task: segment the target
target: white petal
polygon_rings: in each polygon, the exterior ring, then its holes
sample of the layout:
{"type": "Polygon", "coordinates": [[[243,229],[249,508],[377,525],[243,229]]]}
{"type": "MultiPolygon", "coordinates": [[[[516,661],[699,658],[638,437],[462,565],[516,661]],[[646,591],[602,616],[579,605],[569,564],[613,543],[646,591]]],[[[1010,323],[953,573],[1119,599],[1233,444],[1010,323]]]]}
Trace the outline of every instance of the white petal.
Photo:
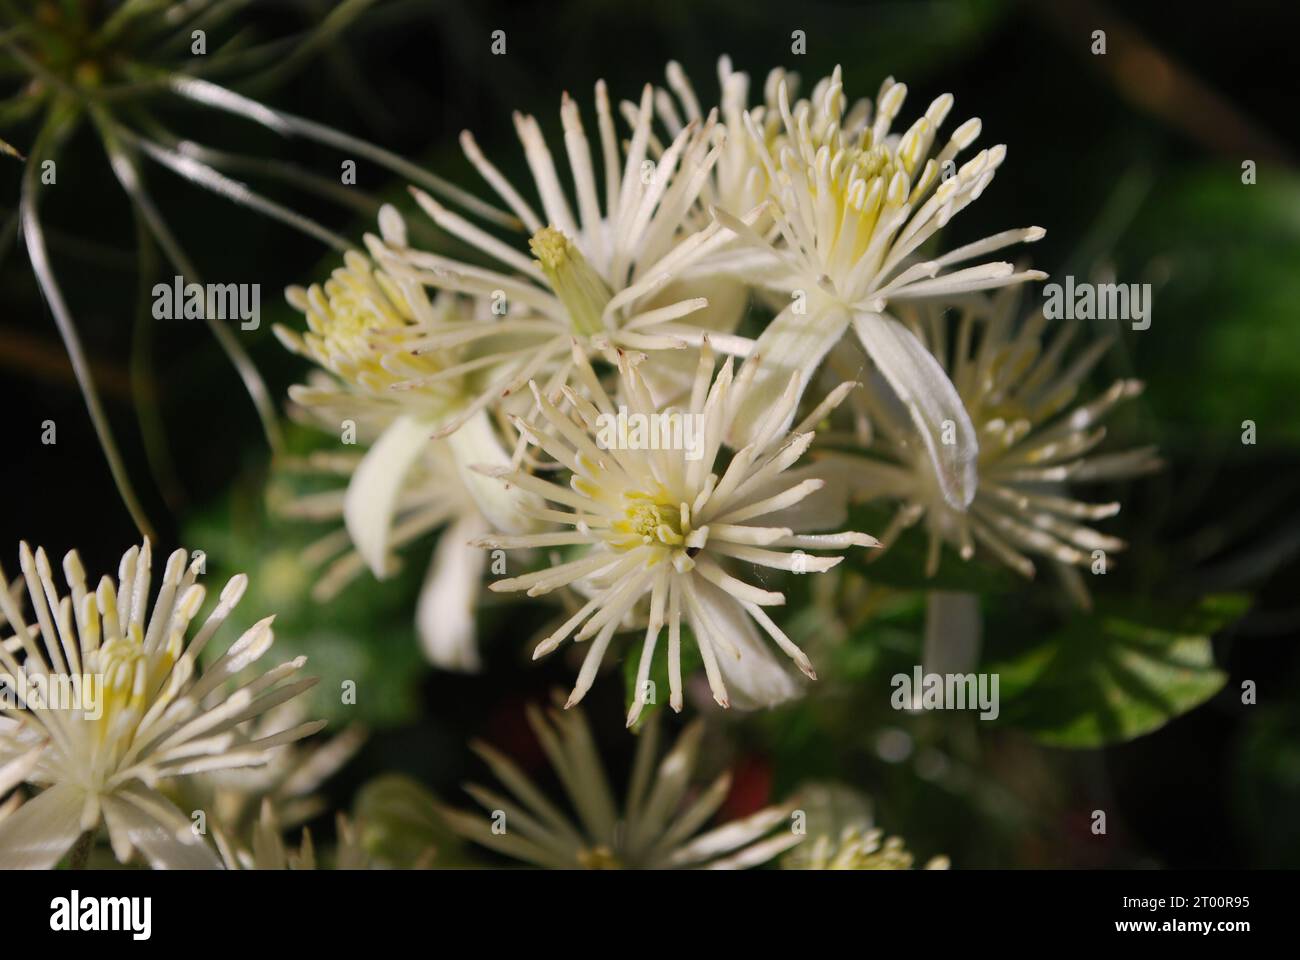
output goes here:
{"type": "Polygon", "coordinates": [[[0,766],[0,796],[4,796],[12,789],[26,780],[27,776],[39,761],[45,749],[44,744],[0,766]]]}
{"type": "Polygon", "coordinates": [[[184,840],[178,837],[173,827],[163,823],[141,808],[133,799],[148,806],[162,805],[173,809],[179,819],[185,819],[185,815],[161,794],[139,784],[135,784],[103,799],[104,817],[116,849],[127,842],[131,848],[140,852],[153,869],[221,869],[221,862],[213,850],[197,835],[188,834],[184,840]]]}
{"type": "Polygon", "coordinates": [[[525,533],[536,528],[536,522],[522,513],[521,507],[540,508],[544,506],[540,498],[514,484],[507,485],[496,477],[486,476],[473,468],[477,466],[510,467],[510,457],[493,428],[490,418],[485,410],[477,413],[446,439],[464,484],[485,516],[497,530],[508,533],[525,533]]]}
{"type": "Polygon", "coordinates": [[[434,665],[443,669],[477,672],[481,666],[477,648],[475,624],[475,610],[480,591],[480,579],[489,553],[486,549],[469,545],[468,541],[488,531],[487,523],[478,515],[459,520],[442,533],[421,590],[417,610],[417,627],[426,657],[434,665]]]}
{"type": "Polygon", "coordinates": [[[82,790],[69,784],[60,783],[53,786],[25,803],[0,823],[0,869],[52,869],[75,843],[81,833],[80,821],[85,794],[82,790]]]}
{"type": "Polygon", "coordinates": [[[393,421],[370,449],[356,469],[347,488],[344,504],[345,525],[359,553],[375,576],[382,578],[387,574],[387,558],[393,518],[400,492],[409,470],[431,441],[435,426],[432,421],[404,416],[393,421]]]}
{"type": "Polygon", "coordinates": [[[882,314],[858,313],[853,316],[853,325],[866,351],[908,411],[935,468],[937,480],[946,500],[956,509],[965,509],[973,501],[977,483],[978,440],[968,414],[957,392],[940,363],[908,329],[896,320],[882,314]],[[953,442],[945,443],[947,433],[953,442]]]}
{"type": "Polygon", "coordinates": [[[697,578],[696,591],[701,605],[740,653],[739,660],[724,650],[719,650],[717,660],[733,709],[752,710],[776,705],[796,697],[802,692],[800,682],[783,655],[761,637],[752,621],[738,602],[710,583],[697,578]]]}
{"type": "Polygon", "coordinates": [[[838,308],[810,309],[804,299],[789,305],[774,318],[757,340],[751,359],[746,363],[761,362],[731,426],[727,442],[737,448],[747,444],[766,413],[781,397],[795,372],[799,374],[799,389],[801,395],[824,357],[843,335],[848,325],[850,313],[838,308]],[[796,314],[796,306],[806,312],[796,314]]]}

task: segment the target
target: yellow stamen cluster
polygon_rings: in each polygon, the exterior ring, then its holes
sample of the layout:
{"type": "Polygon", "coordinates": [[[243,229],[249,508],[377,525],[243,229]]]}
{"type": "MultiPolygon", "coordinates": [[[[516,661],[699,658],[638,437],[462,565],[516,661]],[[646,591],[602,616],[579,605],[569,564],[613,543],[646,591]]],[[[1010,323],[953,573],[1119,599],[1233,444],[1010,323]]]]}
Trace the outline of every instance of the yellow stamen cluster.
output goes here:
{"type": "Polygon", "coordinates": [[[616,548],[624,550],[655,543],[667,547],[681,547],[690,531],[689,510],[684,505],[674,504],[664,490],[653,494],[636,491],[624,493],[625,507],[625,518],[611,524],[611,528],[621,538],[613,544],[616,548]]]}
{"type": "MultiPolygon", "coordinates": [[[[420,329],[405,294],[389,274],[373,268],[369,260],[357,252],[345,254],[345,267],[334,270],[326,284],[287,290],[289,304],[305,313],[308,330],[301,335],[279,326],[275,330],[289,348],[307,356],[351,384],[376,393],[386,393],[395,385],[419,380],[444,370],[447,358],[440,352],[417,352],[408,346],[420,329]]],[[[455,389],[455,382],[441,384],[443,390],[455,389]]]]}

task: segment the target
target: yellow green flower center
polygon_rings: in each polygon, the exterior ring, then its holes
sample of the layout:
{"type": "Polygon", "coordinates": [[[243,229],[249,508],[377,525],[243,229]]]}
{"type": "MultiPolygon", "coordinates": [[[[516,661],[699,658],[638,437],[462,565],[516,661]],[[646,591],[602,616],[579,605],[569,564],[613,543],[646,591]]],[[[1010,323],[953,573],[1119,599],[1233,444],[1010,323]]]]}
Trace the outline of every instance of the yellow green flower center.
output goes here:
{"type": "Polygon", "coordinates": [[[620,549],[630,549],[641,545],[656,544],[667,547],[681,547],[690,531],[689,520],[684,518],[681,504],[675,504],[663,489],[653,495],[637,491],[624,494],[624,517],[611,525],[613,530],[623,538],[614,545],[620,549]]]}
{"type": "Polygon", "coordinates": [[[604,845],[583,849],[578,852],[577,859],[583,868],[593,870],[602,870],[621,869],[622,865],[610,848],[604,845]]]}
{"type": "Polygon", "coordinates": [[[560,230],[551,225],[537,232],[529,241],[530,248],[553,290],[568,312],[575,332],[586,337],[599,332],[605,327],[601,316],[612,297],[609,287],[574,243],[560,230]]]}

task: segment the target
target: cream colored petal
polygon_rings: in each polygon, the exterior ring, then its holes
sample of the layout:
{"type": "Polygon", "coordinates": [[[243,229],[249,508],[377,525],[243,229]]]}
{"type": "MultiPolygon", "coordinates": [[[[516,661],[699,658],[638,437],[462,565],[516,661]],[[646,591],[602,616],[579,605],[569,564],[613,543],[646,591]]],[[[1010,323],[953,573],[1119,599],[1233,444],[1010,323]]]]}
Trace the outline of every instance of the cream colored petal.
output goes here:
{"type": "Polygon", "coordinates": [[[344,504],[345,525],[359,553],[376,577],[382,578],[388,574],[387,560],[394,515],[402,488],[409,471],[431,440],[435,425],[432,421],[404,416],[393,421],[371,448],[355,471],[348,486],[344,504]]]}
{"type": "Polygon", "coordinates": [[[825,356],[844,334],[849,324],[850,314],[841,308],[814,308],[805,299],[794,301],[772,320],[758,339],[748,363],[759,362],[759,367],[730,427],[727,442],[737,448],[750,442],[754,431],[761,423],[766,412],[781,398],[794,374],[799,374],[799,391],[803,391],[825,356]]]}
{"type": "Polygon", "coordinates": [[[696,583],[696,594],[706,612],[740,653],[739,660],[724,650],[719,652],[718,663],[733,709],[751,710],[774,706],[802,694],[802,684],[781,653],[759,635],[758,630],[738,602],[710,583],[701,581],[696,583]]]}
{"type": "Polygon", "coordinates": [[[488,531],[488,525],[481,516],[475,515],[460,520],[448,527],[441,535],[423,585],[417,607],[417,627],[425,655],[432,664],[443,669],[476,673],[481,667],[476,641],[475,612],[480,593],[480,581],[489,553],[485,548],[470,546],[469,541],[488,531]]]}
{"type": "Polygon", "coordinates": [[[69,784],[61,783],[53,786],[25,803],[0,823],[0,869],[52,869],[73,846],[81,833],[80,821],[85,795],[84,791],[69,784]]]}
{"type": "Polygon", "coordinates": [[[956,509],[965,509],[974,498],[978,479],[977,472],[978,440],[969,416],[959,396],[940,363],[904,325],[887,315],[863,312],[853,315],[853,325],[863,346],[908,411],[934,467],[939,485],[947,502],[956,509]]]}
{"type": "Polygon", "coordinates": [[[152,811],[165,811],[182,822],[188,817],[161,794],[140,784],[133,785],[103,798],[104,817],[115,851],[127,846],[140,853],[153,869],[222,869],[222,863],[213,850],[199,835],[187,834],[184,839],[177,835],[175,824],[164,824],[152,811]]]}
{"type": "Polygon", "coordinates": [[[513,484],[508,484],[495,477],[487,476],[473,468],[477,466],[508,467],[512,460],[496,433],[486,411],[479,411],[445,441],[454,459],[463,482],[479,508],[496,530],[517,535],[537,529],[538,523],[523,513],[522,507],[540,508],[544,505],[539,497],[513,484]]]}

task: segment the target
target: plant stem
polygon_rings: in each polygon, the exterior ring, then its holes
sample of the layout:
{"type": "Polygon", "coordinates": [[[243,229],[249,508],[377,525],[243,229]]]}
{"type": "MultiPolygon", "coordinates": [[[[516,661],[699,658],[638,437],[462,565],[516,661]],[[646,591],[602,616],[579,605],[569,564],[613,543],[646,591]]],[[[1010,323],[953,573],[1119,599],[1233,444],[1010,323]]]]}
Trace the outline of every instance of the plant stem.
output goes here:
{"type": "Polygon", "coordinates": [[[85,870],[94,842],[94,830],[83,832],[72,849],[69,862],[69,868],[75,870],[85,870]]]}

